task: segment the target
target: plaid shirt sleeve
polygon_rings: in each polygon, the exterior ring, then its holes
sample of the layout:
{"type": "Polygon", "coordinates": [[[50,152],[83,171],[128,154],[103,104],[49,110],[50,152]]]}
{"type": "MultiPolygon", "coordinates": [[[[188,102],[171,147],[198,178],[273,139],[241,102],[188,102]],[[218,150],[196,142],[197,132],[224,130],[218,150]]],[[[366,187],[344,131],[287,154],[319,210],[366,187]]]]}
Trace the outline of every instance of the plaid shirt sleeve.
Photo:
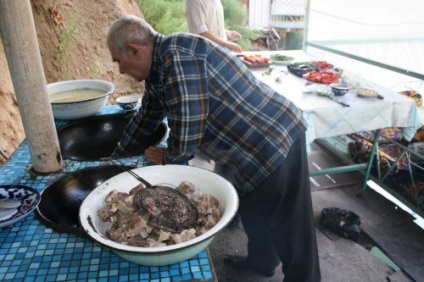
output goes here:
{"type": "Polygon", "coordinates": [[[208,112],[209,96],[208,92],[206,64],[206,59],[201,57],[194,57],[183,52],[168,52],[163,58],[163,81],[167,81],[164,87],[164,100],[166,104],[167,112],[168,124],[171,131],[168,141],[168,149],[164,159],[164,163],[185,163],[194,156],[195,151],[202,141],[205,129],[208,112]]]}
{"type": "Polygon", "coordinates": [[[138,114],[134,115],[124,130],[122,137],[111,157],[114,158],[125,156],[135,152],[139,153],[143,153],[146,148],[147,141],[162,121],[164,117],[163,107],[159,100],[151,98],[155,97],[148,94],[147,90],[143,97],[142,104],[143,105],[139,110],[138,114]],[[150,106],[145,107],[146,104],[150,106]],[[148,116],[151,118],[144,118],[148,116]]]}

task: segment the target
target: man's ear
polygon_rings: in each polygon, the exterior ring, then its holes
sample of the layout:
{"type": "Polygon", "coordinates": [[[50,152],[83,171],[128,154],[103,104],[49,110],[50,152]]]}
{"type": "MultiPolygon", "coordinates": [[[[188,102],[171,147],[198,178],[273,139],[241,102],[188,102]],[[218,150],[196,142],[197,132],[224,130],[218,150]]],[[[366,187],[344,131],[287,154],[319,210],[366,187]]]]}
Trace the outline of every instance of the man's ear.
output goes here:
{"type": "Polygon", "coordinates": [[[132,43],[127,46],[127,51],[130,56],[137,58],[141,58],[141,46],[134,44],[133,45],[132,43]]]}

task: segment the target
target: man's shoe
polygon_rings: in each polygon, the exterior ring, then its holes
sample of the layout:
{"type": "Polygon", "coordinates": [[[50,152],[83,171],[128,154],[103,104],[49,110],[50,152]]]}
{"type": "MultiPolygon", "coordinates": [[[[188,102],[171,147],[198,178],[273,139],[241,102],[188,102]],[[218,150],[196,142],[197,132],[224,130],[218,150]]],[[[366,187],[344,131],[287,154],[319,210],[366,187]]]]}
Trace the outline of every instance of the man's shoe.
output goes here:
{"type": "Polygon", "coordinates": [[[274,269],[268,269],[257,265],[249,261],[246,257],[230,255],[227,255],[224,259],[224,263],[234,268],[235,269],[246,271],[252,271],[266,277],[271,277],[274,275],[275,271],[274,269]]]}

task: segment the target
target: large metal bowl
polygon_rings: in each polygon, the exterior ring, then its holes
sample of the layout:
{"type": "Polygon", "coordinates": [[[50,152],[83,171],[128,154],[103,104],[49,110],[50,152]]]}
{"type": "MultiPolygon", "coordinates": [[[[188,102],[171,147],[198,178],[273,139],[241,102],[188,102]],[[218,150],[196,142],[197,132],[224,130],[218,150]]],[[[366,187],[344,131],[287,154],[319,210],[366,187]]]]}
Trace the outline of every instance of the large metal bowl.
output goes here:
{"type": "Polygon", "coordinates": [[[215,235],[229,224],[235,215],[239,204],[239,200],[236,192],[232,184],[220,176],[210,171],[204,169],[182,165],[160,165],[133,169],[133,171],[153,184],[165,183],[177,186],[183,181],[190,181],[198,188],[200,193],[213,195],[220,201],[221,219],[213,228],[201,235],[185,242],[173,245],[157,247],[137,247],[125,245],[107,239],[104,235],[106,230],[110,228],[110,223],[103,222],[97,215],[97,211],[105,205],[105,197],[113,190],[128,192],[140,183],[135,178],[126,172],[113,177],[96,188],[87,196],[81,205],[79,215],[80,222],[89,237],[106,247],[109,248],[119,256],[128,261],[142,265],[155,266],[167,265],[177,263],[189,259],[204,250],[212,241],[215,235]]]}
{"type": "Polygon", "coordinates": [[[47,90],[52,108],[54,119],[61,119],[72,120],[87,117],[93,115],[99,111],[102,107],[106,105],[108,98],[108,96],[114,92],[115,88],[114,84],[103,80],[96,80],[87,79],[83,80],[71,80],[52,83],[47,85],[47,90]],[[72,97],[72,95],[65,93],[67,92],[77,90],[101,90],[101,93],[90,95],[80,95],[72,97]],[[61,101],[55,100],[58,96],[64,99],[61,101]],[[69,101],[62,101],[67,100],[69,101]]]}

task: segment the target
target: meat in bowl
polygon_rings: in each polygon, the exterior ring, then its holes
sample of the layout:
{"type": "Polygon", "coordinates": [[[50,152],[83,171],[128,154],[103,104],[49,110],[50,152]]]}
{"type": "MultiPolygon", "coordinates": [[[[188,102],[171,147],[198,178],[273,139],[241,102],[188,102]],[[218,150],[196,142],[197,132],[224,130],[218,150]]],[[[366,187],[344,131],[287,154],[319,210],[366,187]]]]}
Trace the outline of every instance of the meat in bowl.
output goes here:
{"type": "Polygon", "coordinates": [[[138,264],[148,266],[155,266],[168,265],[181,262],[191,258],[203,251],[214,239],[216,235],[220,232],[229,224],[236,214],[239,203],[237,192],[232,184],[222,177],[208,170],[190,166],[182,165],[153,165],[132,169],[133,172],[143,176],[146,181],[153,183],[165,183],[170,186],[174,187],[178,187],[182,182],[187,181],[194,184],[196,189],[200,195],[211,195],[219,201],[219,207],[221,219],[211,229],[196,237],[177,244],[153,247],[140,247],[122,244],[106,238],[106,231],[111,228],[112,224],[101,220],[97,213],[101,209],[105,206],[105,200],[111,191],[115,190],[129,194],[132,189],[140,184],[141,182],[127,172],[116,175],[95,188],[84,200],[80,207],[79,218],[82,227],[89,238],[109,249],[117,255],[126,260],[138,264]]]}
{"type": "MultiPolygon", "coordinates": [[[[105,232],[105,236],[111,240],[125,245],[141,247],[154,247],[171,245],[184,242],[201,235],[209,230],[218,223],[221,218],[219,200],[212,195],[200,193],[193,184],[187,181],[183,181],[176,189],[185,195],[196,209],[197,213],[195,220],[194,225],[189,228],[182,229],[178,232],[173,232],[167,228],[161,227],[155,224],[141,213],[136,201],[138,195],[146,189],[142,183],[126,193],[114,190],[109,193],[105,200],[106,205],[98,211],[98,215],[102,221],[109,222],[113,225],[105,232]]],[[[163,216],[171,218],[173,220],[177,219],[184,220],[187,216],[189,221],[191,216],[180,212],[185,210],[177,206],[172,206],[163,216]],[[177,213],[177,216],[170,214],[173,212],[177,213]]],[[[159,203],[152,200],[149,208],[150,214],[157,214],[165,211],[158,208],[159,203]]],[[[182,222],[176,222],[177,225],[182,222]]]]}

